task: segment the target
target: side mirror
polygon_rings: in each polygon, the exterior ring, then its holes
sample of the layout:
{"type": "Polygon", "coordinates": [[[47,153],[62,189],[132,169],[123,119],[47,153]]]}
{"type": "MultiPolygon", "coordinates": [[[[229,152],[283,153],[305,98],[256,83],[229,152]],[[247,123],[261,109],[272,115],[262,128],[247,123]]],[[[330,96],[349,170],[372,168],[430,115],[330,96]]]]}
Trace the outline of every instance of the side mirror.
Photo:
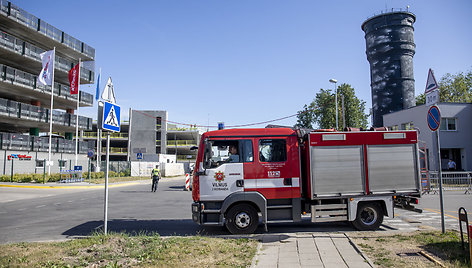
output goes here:
{"type": "Polygon", "coordinates": [[[203,164],[204,169],[208,169],[211,168],[211,164],[212,148],[212,144],[210,141],[206,140],[204,146],[203,164]]]}

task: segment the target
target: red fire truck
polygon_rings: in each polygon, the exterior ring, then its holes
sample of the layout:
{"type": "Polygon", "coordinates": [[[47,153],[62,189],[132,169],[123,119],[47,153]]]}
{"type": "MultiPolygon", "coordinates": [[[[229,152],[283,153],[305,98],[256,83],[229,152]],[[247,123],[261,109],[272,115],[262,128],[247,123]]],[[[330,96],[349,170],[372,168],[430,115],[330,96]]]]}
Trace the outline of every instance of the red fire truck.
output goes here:
{"type": "Polygon", "coordinates": [[[298,222],[305,218],[315,222],[350,221],[358,230],[375,230],[381,225],[384,216],[394,217],[394,198],[405,196],[421,196],[417,136],[417,131],[370,131],[342,132],[306,131],[287,128],[263,128],[261,129],[227,129],[207,132],[202,135],[194,173],[192,196],[194,201],[191,208],[193,221],[204,226],[225,226],[232,234],[253,233],[261,222],[267,232],[267,224],[278,223],[298,222]]]}

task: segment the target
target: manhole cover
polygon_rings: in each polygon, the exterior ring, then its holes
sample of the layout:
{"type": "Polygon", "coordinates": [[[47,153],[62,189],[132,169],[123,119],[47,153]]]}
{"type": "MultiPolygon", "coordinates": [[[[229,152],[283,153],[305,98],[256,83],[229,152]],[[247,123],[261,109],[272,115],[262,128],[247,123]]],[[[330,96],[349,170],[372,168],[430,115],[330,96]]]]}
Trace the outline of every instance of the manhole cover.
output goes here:
{"type": "Polygon", "coordinates": [[[410,250],[403,250],[399,252],[395,253],[397,254],[397,256],[405,258],[420,260],[424,260],[429,261],[429,259],[428,259],[421,254],[417,249],[414,249],[410,250]]]}

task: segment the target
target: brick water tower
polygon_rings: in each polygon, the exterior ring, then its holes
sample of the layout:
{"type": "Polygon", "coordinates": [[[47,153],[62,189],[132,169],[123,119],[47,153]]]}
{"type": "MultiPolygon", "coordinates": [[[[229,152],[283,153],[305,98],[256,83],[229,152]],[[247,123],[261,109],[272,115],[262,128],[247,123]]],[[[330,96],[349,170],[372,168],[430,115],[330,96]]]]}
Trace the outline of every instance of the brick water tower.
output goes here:
{"type": "Polygon", "coordinates": [[[383,115],[400,110],[409,108],[415,105],[415,82],[413,72],[413,57],[415,53],[414,32],[413,24],[417,18],[413,13],[406,11],[392,11],[371,17],[362,24],[362,29],[365,33],[367,59],[370,64],[373,122],[373,126],[378,127],[383,126],[383,115]]]}

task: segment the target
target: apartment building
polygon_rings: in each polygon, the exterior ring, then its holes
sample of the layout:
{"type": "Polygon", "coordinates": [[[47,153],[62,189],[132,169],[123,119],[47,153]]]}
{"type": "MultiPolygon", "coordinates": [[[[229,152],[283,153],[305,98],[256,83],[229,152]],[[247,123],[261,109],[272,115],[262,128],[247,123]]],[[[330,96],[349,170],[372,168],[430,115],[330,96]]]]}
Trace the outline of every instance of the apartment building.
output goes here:
{"type": "MultiPolygon", "coordinates": [[[[89,45],[47,23],[47,18],[41,19],[22,9],[10,1],[0,0],[0,170],[5,174],[11,173],[10,161],[16,161],[14,172],[28,173],[37,172],[44,164],[44,160],[48,158],[49,140],[50,107],[52,93],[54,106],[52,120],[53,124],[52,153],[53,166],[50,172],[58,172],[62,169],[71,168],[75,161],[71,161],[75,156],[75,143],[74,138],[76,122],[76,110],[78,97],[80,107],[93,107],[93,95],[82,91],[75,95],[70,94],[68,75],[69,70],[81,60],[80,84],[94,84],[95,70],[94,62],[95,54],[95,49],[89,45]],[[40,54],[56,47],[54,87],[44,86],[38,82],[38,75],[42,67],[40,54]]],[[[94,145],[86,141],[80,141],[78,146],[79,156],[78,165],[86,166],[87,160],[86,153],[94,145]]],[[[78,120],[79,130],[92,130],[92,119],[79,115],[78,120]]]]}

